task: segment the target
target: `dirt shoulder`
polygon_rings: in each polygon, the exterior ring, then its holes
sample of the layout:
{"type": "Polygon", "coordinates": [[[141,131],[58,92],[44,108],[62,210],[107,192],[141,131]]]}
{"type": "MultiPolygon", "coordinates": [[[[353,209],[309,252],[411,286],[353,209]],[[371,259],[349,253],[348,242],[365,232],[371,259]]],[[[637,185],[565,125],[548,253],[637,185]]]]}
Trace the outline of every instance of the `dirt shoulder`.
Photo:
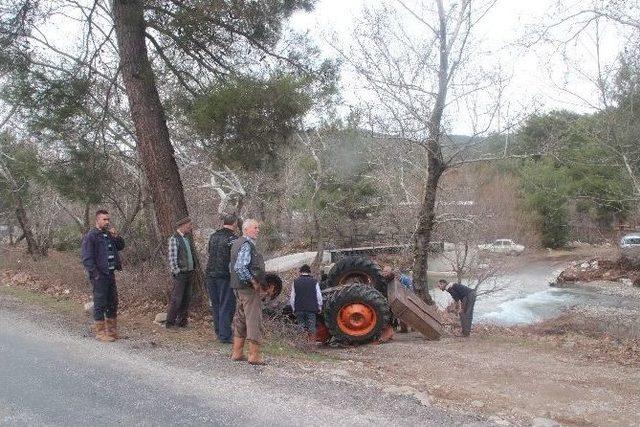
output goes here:
{"type": "MultiPolygon", "coordinates": [[[[480,415],[502,425],[525,425],[555,422],[566,425],[635,425],[640,417],[640,350],[637,332],[640,291],[620,283],[594,282],[583,286],[603,295],[619,297],[629,304],[620,310],[599,310],[598,305],[576,307],[558,318],[525,328],[502,328],[476,327],[470,339],[447,337],[435,342],[426,341],[416,333],[398,334],[392,343],[348,348],[300,348],[295,340],[272,331],[265,353],[274,365],[288,367],[303,376],[330,378],[332,382],[379,387],[391,394],[409,396],[424,405],[480,415]],[[618,327],[626,322],[637,327],[618,327]]],[[[49,264],[23,264],[2,265],[0,292],[8,292],[29,304],[43,305],[63,313],[70,326],[87,336],[91,320],[82,312],[82,304],[89,298],[84,284],[77,285],[61,276],[53,276],[49,264]]],[[[229,352],[229,346],[214,342],[208,317],[194,318],[186,330],[175,334],[152,322],[156,313],[164,310],[162,302],[126,303],[119,317],[123,334],[140,347],[180,347],[223,356],[229,352]]]]}
{"type": "Polygon", "coordinates": [[[637,367],[623,366],[617,363],[591,360],[578,349],[557,347],[539,340],[506,335],[478,334],[467,339],[457,338],[445,338],[438,342],[425,342],[418,335],[399,336],[394,343],[375,347],[366,347],[337,351],[344,360],[343,366],[353,376],[365,376],[399,387],[409,387],[427,394],[435,404],[496,417],[517,424],[526,424],[535,418],[542,417],[570,425],[635,425],[640,416],[640,373],[637,367]]]}

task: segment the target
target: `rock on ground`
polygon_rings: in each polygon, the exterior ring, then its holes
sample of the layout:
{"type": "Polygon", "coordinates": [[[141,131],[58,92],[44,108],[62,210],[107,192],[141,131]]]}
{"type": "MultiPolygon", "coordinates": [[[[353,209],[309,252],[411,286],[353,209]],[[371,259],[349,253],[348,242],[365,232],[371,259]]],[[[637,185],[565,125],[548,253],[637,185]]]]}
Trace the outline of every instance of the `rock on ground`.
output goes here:
{"type": "Polygon", "coordinates": [[[158,313],[155,318],[154,321],[154,323],[160,324],[164,324],[166,321],[167,317],[167,313],[158,313]]]}
{"type": "Polygon", "coordinates": [[[89,316],[93,316],[94,305],[93,301],[91,301],[84,304],[84,309],[85,313],[89,315],[89,316]]]}

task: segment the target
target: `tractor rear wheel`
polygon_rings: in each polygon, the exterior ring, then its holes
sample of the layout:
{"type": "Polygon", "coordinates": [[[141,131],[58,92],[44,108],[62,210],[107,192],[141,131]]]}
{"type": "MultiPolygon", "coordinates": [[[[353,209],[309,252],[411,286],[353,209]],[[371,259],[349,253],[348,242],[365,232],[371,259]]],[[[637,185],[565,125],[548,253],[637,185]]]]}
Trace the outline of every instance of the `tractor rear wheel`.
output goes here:
{"type": "Polygon", "coordinates": [[[340,260],[332,267],[327,276],[325,287],[329,288],[358,283],[372,286],[384,294],[386,294],[386,281],[382,276],[378,265],[372,260],[368,258],[356,256],[350,256],[340,260]]]}
{"type": "Polygon", "coordinates": [[[332,336],[338,341],[355,344],[363,344],[373,341],[379,337],[383,329],[390,322],[391,312],[387,299],[381,293],[371,286],[363,284],[352,284],[339,289],[330,295],[325,304],[324,314],[327,326],[332,336]]]}

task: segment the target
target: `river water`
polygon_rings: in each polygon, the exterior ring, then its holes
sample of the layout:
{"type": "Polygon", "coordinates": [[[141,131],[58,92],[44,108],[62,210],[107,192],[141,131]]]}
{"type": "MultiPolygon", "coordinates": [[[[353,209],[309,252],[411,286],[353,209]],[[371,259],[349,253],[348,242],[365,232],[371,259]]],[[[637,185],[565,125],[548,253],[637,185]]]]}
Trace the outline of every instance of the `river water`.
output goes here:
{"type": "MultiPolygon", "coordinates": [[[[566,261],[545,261],[527,263],[520,266],[512,272],[495,278],[495,284],[504,289],[497,292],[478,296],[474,311],[474,322],[495,324],[504,326],[532,324],[558,315],[567,309],[576,305],[593,304],[608,306],[619,306],[623,301],[613,296],[602,295],[591,289],[576,288],[557,288],[549,286],[549,282],[553,282],[560,272],[570,264],[566,261]]],[[[444,307],[452,301],[448,293],[434,289],[436,302],[440,307],[444,307]]],[[[493,283],[486,283],[485,288],[493,287],[493,283]]]]}

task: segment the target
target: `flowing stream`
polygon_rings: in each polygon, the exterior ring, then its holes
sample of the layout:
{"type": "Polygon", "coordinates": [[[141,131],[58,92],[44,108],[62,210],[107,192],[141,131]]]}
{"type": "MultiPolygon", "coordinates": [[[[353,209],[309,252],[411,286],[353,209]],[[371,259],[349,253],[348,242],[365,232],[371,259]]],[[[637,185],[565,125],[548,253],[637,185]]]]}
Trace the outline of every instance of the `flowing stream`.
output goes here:
{"type": "MultiPolygon", "coordinates": [[[[515,271],[494,279],[496,284],[504,289],[498,292],[482,295],[477,299],[474,312],[474,321],[480,323],[492,323],[506,326],[532,324],[558,315],[571,306],[586,304],[597,304],[603,306],[618,307],[626,303],[621,298],[602,294],[590,289],[575,287],[556,288],[549,285],[569,263],[565,261],[535,261],[521,266],[515,271]]],[[[436,302],[442,307],[447,305],[452,301],[448,294],[435,289],[436,302]]],[[[494,284],[487,284],[489,288],[494,284]]]]}

